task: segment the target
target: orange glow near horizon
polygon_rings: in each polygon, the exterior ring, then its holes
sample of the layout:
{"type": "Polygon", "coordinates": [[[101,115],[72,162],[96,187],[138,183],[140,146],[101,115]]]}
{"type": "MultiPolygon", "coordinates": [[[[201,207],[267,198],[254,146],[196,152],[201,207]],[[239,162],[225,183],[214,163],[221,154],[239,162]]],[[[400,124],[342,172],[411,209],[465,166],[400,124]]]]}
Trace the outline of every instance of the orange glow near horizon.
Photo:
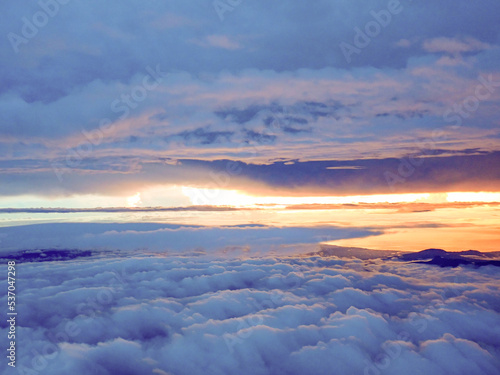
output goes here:
{"type": "Polygon", "coordinates": [[[408,203],[419,202],[424,203],[469,202],[500,202],[500,193],[492,192],[460,192],[438,193],[418,193],[396,194],[361,195],[351,196],[306,196],[302,197],[278,196],[252,196],[236,190],[212,189],[208,189],[189,187],[182,187],[182,193],[189,198],[191,204],[196,205],[228,206],[241,207],[273,206],[273,208],[284,207],[290,205],[313,204],[330,204],[385,203],[408,203]]]}
{"type": "Polygon", "coordinates": [[[400,203],[422,201],[428,200],[431,195],[426,193],[408,194],[365,195],[353,196],[309,196],[302,197],[256,196],[252,196],[236,190],[212,189],[208,189],[188,187],[182,187],[183,194],[188,197],[193,205],[199,205],[204,204],[218,206],[253,207],[263,205],[284,206],[302,204],[345,204],[368,203],[400,203]]]}
{"type": "Polygon", "coordinates": [[[334,241],[327,241],[325,244],[347,247],[358,247],[379,250],[418,251],[430,248],[439,248],[450,251],[478,250],[487,252],[492,251],[500,251],[500,236],[498,228],[485,226],[470,226],[472,227],[432,228],[409,228],[387,229],[386,233],[381,235],[365,237],[366,238],[345,239],[334,241]]]}
{"type": "MultiPolygon", "coordinates": [[[[61,220],[139,222],[144,220],[157,223],[171,223],[208,226],[244,225],[254,223],[276,227],[315,227],[320,226],[344,229],[370,229],[374,234],[367,237],[340,238],[336,240],[335,230],[330,238],[320,239],[321,242],[344,246],[365,247],[371,249],[416,251],[431,247],[454,251],[473,249],[484,251],[500,251],[500,193],[490,192],[462,192],[415,194],[401,194],[331,197],[288,197],[252,196],[236,190],[204,189],[176,186],[154,186],[156,187],[128,191],[127,195],[111,197],[97,196],[76,196],[68,200],[46,201],[53,207],[123,207],[186,207],[192,205],[230,206],[245,208],[259,208],[224,211],[204,210],[199,211],[181,210],[153,210],[146,213],[133,211],[123,214],[99,212],[80,214],[77,209],[74,213],[0,213],[0,227],[35,223],[52,222],[57,218],[61,220]],[[316,206],[307,207],[308,203],[316,206]]],[[[43,207],[39,200],[22,199],[28,207],[43,207]]]]}

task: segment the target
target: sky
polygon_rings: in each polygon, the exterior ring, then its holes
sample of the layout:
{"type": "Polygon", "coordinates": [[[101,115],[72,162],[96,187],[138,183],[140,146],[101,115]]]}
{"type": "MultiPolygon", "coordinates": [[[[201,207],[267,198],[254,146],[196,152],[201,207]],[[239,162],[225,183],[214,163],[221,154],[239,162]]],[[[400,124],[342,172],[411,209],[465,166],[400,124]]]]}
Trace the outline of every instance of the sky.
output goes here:
{"type": "MultiPolygon", "coordinates": [[[[214,187],[239,190],[258,195],[331,195],[387,194],[397,192],[499,191],[499,127],[497,114],[500,95],[498,3],[492,0],[478,6],[465,1],[442,1],[438,4],[403,1],[324,1],[312,5],[292,0],[270,5],[267,1],[240,2],[234,7],[206,1],[92,2],[73,1],[3,5],[6,21],[2,23],[0,90],[2,195],[14,203],[19,195],[34,195],[43,199],[73,196],[95,195],[107,197],[130,196],[144,190],[177,186],[214,187]]],[[[170,193],[170,205],[182,204],[183,195],[170,193]]]]}
{"type": "MultiPolygon", "coordinates": [[[[497,114],[500,97],[499,2],[488,0],[480,6],[464,0],[431,4],[414,1],[343,1],[321,0],[311,4],[291,0],[273,4],[266,1],[110,1],[46,0],[2,5],[5,20],[0,27],[0,141],[0,208],[6,209],[61,208],[69,209],[222,206],[282,209],[307,204],[328,209],[330,204],[430,203],[422,211],[451,209],[454,202],[492,202],[487,215],[497,218],[500,187],[500,126],[497,114]]],[[[471,225],[481,225],[477,205],[459,213],[471,225]]],[[[437,214],[426,221],[436,225],[455,225],[454,218],[437,214]]],[[[1,226],[17,222],[13,214],[1,212],[1,226]]],[[[483,217],[492,232],[499,224],[483,217]]],[[[495,235],[485,248],[493,250],[495,235]]]]}

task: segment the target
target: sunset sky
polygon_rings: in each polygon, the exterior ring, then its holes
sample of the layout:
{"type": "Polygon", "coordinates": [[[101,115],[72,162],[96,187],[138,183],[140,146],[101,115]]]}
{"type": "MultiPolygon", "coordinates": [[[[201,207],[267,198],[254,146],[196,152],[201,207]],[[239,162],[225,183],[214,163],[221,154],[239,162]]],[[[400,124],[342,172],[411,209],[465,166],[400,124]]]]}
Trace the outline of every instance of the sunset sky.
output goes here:
{"type": "MultiPolygon", "coordinates": [[[[458,248],[455,228],[466,226],[472,231],[465,246],[477,245],[489,251],[499,244],[500,160],[500,88],[499,2],[489,0],[479,7],[467,1],[443,1],[433,4],[410,1],[367,2],[324,0],[311,5],[303,1],[267,2],[155,1],[129,1],[119,5],[77,1],[47,6],[33,2],[8,4],[0,29],[2,34],[0,84],[0,208],[53,208],[226,206],[278,211],[307,204],[307,215],[318,215],[308,225],[323,224],[374,227],[385,212],[379,204],[394,203],[399,213],[392,215],[407,226],[435,225],[448,228],[442,245],[458,248]],[[369,208],[381,214],[371,222],[362,213],[369,208]],[[351,212],[348,207],[324,205],[370,203],[351,212]]],[[[14,213],[1,215],[2,225],[11,225],[14,213]]],[[[402,247],[399,234],[391,246],[402,247]]],[[[258,213],[251,222],[263,223],[258,213]]]]}
{"type": "Polygon", "coordinates": [[[0,266],[2,278],[0,333],[0,375],[227,375],[499,375],[500,363],[500,0],[279,0],[0,0],[0,266]]]}

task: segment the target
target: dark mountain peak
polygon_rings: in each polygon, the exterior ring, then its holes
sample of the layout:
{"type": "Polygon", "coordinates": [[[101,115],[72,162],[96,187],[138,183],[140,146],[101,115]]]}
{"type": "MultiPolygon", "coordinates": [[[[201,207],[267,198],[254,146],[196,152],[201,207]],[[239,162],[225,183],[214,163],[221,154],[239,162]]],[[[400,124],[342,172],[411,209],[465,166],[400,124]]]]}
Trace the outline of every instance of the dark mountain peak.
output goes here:
{"type": "Polygon", "coordinates": [[[446,257],[449,253],[444,250],[440,249],[431,248],[429,249],[424,250],[417,252],[411,253],[407,253],[400,256],[400,259],[405,260],[412,260],[431,259],[437,256],[446,257]]]}
{"type": "Polygon", "coordinates": [[[418,263],[437,265],[441,267],[451,267],[455,268],[461,265],[472,265],[478,267],[489,265],[500,267],[500,261],[496,260],[484,260],[472,259],[458,256],[454,258],[446,258],[439,256],[435,256],[431,261],[425,261],[415,262],[418,263]]]}

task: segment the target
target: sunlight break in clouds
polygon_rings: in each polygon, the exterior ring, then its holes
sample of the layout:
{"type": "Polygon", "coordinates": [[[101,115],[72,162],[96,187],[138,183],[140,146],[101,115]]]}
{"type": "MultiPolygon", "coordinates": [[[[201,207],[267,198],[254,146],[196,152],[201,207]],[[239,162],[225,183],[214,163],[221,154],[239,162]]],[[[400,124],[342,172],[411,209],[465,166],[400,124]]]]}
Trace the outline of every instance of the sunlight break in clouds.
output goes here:
{"type": "Polygon", "coordinates": [[[140,194],[139,192],[134,195],[127,198],[127,205],[130,207],[137,207],[141,205],[142,204],[141,197],[141,192],[140,194]]]}
{"type": "Polygon", "coordinates": [[[249,207],[262,206],[282,206],[308,204],[347,204],[370,203],[374,204],[379,203],[401,203],[424,202],[434,203],[445,202],[500,202],[500,193],[474,192],[425,193],[401,194],[381,194],[349,196],[302,196],[298,197],[274,196],[252,196],[236,190],[214,189],[209,189],[189,187],[183,186],[182,193],[190,199],[191,204],[195,205],[206,204],[217,206],[249,207]]]}
{"type": "Polygon", "coordinates": [[[367,203],[390,203],[413,202],[420,200],[425,200],[429,198],[431,194],[395,194],[339,197],[341,196],[322,196],[310,197],[306,196],[298,197],[285,197],[273,196],[269,197],[263,196],[251,196],[235,190],[213,189],[208,189],[189,187],[183,187],[182,191],[190,200],[193,205],[197,205],[204,201],[208,204],[216,205],[242,207],[246,207],[264,205],[276,205],[280,206],[306,204],[344,204],[367,203]]]}

